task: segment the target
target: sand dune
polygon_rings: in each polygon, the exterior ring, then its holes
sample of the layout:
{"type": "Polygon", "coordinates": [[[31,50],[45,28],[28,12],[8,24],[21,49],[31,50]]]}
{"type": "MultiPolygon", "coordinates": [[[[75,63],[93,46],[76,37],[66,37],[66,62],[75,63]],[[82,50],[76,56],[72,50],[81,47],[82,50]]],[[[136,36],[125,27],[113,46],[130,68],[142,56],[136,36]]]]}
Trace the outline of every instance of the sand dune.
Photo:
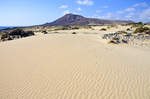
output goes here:
{"type": "Polygon", "coordinates": [[[0,43],[0,99],[150,99],[150,51],[144,49],[140,49],[131,47],[110,45],[103,43],[99,36],[95,34],[78,34],[74,35],[70,34],[49,34],[47,35],[43,35],[21,39],[0,43]]]}

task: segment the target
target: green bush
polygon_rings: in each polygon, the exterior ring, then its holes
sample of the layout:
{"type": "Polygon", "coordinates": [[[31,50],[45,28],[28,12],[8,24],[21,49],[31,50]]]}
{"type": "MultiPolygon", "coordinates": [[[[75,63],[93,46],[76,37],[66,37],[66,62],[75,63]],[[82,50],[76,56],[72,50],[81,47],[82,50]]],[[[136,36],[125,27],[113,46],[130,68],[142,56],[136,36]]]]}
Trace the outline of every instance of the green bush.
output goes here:
{"type": "Polygon", "coordinates": [[[147,27],[139,26],[141,27],[135,28],[137,29],[133,32],[136,33],[145,33],[149,31],[150,31],[150,29],[147,27]]]}
{"type": "Polygon", "coordinates": [[[71,28],[73,29],[80,29],[79,26],[75,26],[73,27],[71,28]]]}
{"type": "Polygon", "coordinates": [[[131,26],[133,28],[139,27],[143,27],[145,25],[141,22],[137,23],[132,23],[131,26]]]}
{"type": "Polygon", "coordinates": [[[26,31],[26,32],[22,29],[18,28],[16,29],[12,31],[11,31],[9,35],[11,36],[15,36],[26,37],[34,35],[34,32],[32,31],[26,31]]]}
{"type": "Polygon", "coordinates": [[[20,36],[25,33],[22,29],[18,28],[16,29],[12,31],[11,31],[9,35],[13,36],[18,35],[16,36],[20,36]]]}
{"type": "Polygon", "coordinates": [[[4,40],[2,41],[7,40],[12,40],[16,38],[25,37],[31,36],[35,35],[33,31],[23,31],[22,29],[16,28],[18,29],[13,30],[9,33],[3,33],[1,36],[1,40],[4,40]]]}

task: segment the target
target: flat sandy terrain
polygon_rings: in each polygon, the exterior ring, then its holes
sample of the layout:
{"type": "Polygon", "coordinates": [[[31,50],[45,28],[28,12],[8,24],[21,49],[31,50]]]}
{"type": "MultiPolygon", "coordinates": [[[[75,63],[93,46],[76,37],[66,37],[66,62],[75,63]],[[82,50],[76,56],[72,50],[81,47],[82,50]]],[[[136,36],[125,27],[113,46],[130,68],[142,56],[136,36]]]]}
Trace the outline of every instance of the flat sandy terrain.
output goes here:
{"type": "Polygon", "coordinates": [[[48,34],[46,35],[42,35],[20,39],[11,41],[1,42],[0,45],[0,99],[150,99],[150,51],[146,49],[142,48],[137,48],[121,45],[113,45],[104,43],[98,34],[48,34]]]}

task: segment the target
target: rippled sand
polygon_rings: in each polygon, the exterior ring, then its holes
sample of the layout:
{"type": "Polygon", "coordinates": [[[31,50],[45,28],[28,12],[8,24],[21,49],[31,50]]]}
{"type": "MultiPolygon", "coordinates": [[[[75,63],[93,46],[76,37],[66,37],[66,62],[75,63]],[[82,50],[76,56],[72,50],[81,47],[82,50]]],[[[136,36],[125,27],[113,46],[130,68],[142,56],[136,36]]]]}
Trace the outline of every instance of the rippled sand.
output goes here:
{"type": "Polygon", "coordinates": [[[16,40],[0,43],[0,99],[150,99],[150,51],[148,50],[122,46],[110,45],[103,43],[99,36],[95,34],[78,34],[74,35],[68,34],[48,34],[16,40]]]}

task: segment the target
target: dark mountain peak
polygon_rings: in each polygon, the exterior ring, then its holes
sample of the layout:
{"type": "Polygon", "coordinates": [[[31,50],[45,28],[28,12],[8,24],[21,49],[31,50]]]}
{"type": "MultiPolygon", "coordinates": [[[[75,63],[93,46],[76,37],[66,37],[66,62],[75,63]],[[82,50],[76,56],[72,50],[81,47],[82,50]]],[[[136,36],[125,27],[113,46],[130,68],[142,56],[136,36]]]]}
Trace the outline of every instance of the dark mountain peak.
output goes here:
{"type": "Polygon", "coordinates": [[[72,14],[67,14],[62,17],[51,23],[47,23],[43,25],[46,26],[58,26],[73,25],[97,25],[112,24],[123,24],[134,23],[130,21],[115,20],[105,20],[101,19],[89,18],[84,17],[80,15],[72,14]]]}
{"type": "Polygon", "coordinates": [[[76,20],[74,19],[79,19],[84,18],[84,17],[80,15],[73,14],[69,13],[71,14],[67,14],[62,17],[63,18],[73,19],[76,20]]]}
{"type": "Polygon", "coordinates": [[[84,19],[84,17],[79,15],[71,14],[67,14],[65,15],[54,22],[60,21],[67,22],[71,22],[79,20],[84,19]]]}

